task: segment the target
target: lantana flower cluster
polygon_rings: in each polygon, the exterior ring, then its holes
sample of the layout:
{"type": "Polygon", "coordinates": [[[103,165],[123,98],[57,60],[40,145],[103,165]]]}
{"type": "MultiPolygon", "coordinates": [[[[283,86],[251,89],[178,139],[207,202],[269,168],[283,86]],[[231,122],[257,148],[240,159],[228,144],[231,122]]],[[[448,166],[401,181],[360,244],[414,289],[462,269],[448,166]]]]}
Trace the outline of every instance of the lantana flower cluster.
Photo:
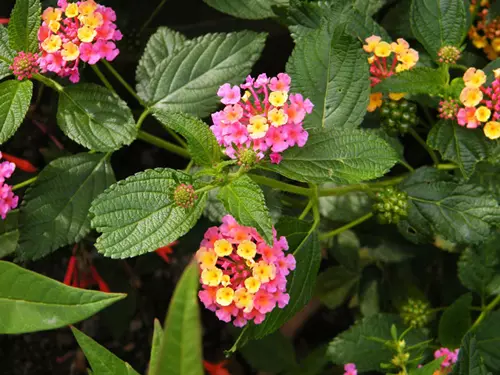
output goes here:
{"type": "Polygon", "coordinates": [[[484,124],[483,132],[489,139],[496,139],[500,137],[500,69],[494,70],[495,79],[490,86],[485,86],[487,78],[485,73],[481,69],[469,68],[465,73],[463,77],[465,85],[460,95],[460,101],[463,107],[459,109],[456,116],[459,125],[474,129],[484,124]]]}
{"type": "Polygon", "coordinates": [[[122,39],[122,35],[115,24],[116,14],[111,8],[99,5],[93,0],[89,0],[70,3],[66,0],[58,0],[58,7],[49,7],[42,14],[43,23],[38,32],[38,37],[40,44],[41,55],[39,62],[42,72],[53,72],[62,77],[68,77],[74,84],[80,80],[79,65],[80,60],[91,64],[95,64],[102,59],[113,61],[119,53],[114,42],[122,39]]]}
{"type": "Polygon", "coordinates": [[[239,86],[232,86],[228,83],[221,86],[217,93],[226,108],[211,115],[214,124],[210,127],[220,145],[225,148],[225,152],[231,159],[236,159],[246,150],[251,149],[255,151],[258,159],[264,158],[266,152],[270,152],[271,163],[278,163],[282,160],[281,153],[290,147],[296,146],[303,147],[308,139],[308,133],[303,127],[303,121],[306,115],[312,113],[313,105],[309,99],[304,99],[301,94],[290,94],[291,77],[284,73],[279,73],[276,77],[268,78],[266,74],[261,74],[255,79],[249,75],[244,83],[239,86]]]}
{"type": "Polygon", "coordinates": [[[490,1],[478,0],[471,0],[470,10],[471,14],[476,14],[476,19],[471,26],[469,30],[468,35],[471,40],[473,45],[478,49],[482,49],[489,59],[493,60],[500,56],[500,16],[490,19],[489,15],[490,1]]]}
{"type": "Polygon", "coordinates": [[[289,296],[286,292],[287,276],[295,268],[296,262],[292,254],[285,255],[284,251],[289,248],[285,237],[278,238],[273,228],[273,243],[270,247],[257,232],[254,228],[239,225],[232,216],[228,215],[223,218],[221,227],[211,227],[206,232],[200,248],[195,255],[200,268],[202,289],[199,293],[199,298],[206,308],[216,312],[216,317],[225,322],[230,322],[234,319],[233,324],[238,327],[245,326],[249,320],[259,324],[263,322],[267,313],[271,312],[277,306],[282,309],[289,303],[289,296]]]}
{"type": "Polygon", "coordinates": [[[14,57],[12,65],[8,68],[11,70],[18,80],[31,79],[35,74],[39,73],[38,55],[33,53],[28,53],[21,51],[14,57]]]}
{"type": "Polygon", "coordinates": [[[356,365],[353,363],[349,363],[344,365],[344,375],[358,375],[356,365]]]}
{"type": "MultiPolygon", "coordinates": [[[[17,207],[19,198],[15,196],[12,190],[12,187],[5,182],[6,179],[11,177],[16,167],[14,163],[7,161],[3,161],[5,162],[0,163],[0,217],[5,220],[8,212],[17,207]]],[[[2,159],[2,154],[0,151],[0,159],[2,159]]]]}
{"type": "MultiPolygon", "coordinates": [[[[371,87],[374,87],[385,79],[395,74],[412,68],[417,64],[419,57],[418,52],[410,47],[406,39],[398,38],[396,42],[389,43],[382,40],[380,36],[373,35],[365,39],[365,43],[363,46],[364,51],[371,54],[368,60],[370,67],[370,75],[371,87]]],[[[370,102],[367,111],[372,112],[382,105],[383,94],[379,92],[373,92],[370,96],[370,102]]],[[[394,100],[400,100],[405,94],[397,93],[388,95],[394,100]]]]}
{"type": "Polygon", "coordinates": [[[438,375],[442,375],[449,374],[452,370],[453,366],[457,361],[459,352],[459,348],[452,351],[447,348],[440,348],[434,352],[434,358],[437,359],[443,357],[445,357],[441,364],[441,368],[438,373],[438,375]]]}

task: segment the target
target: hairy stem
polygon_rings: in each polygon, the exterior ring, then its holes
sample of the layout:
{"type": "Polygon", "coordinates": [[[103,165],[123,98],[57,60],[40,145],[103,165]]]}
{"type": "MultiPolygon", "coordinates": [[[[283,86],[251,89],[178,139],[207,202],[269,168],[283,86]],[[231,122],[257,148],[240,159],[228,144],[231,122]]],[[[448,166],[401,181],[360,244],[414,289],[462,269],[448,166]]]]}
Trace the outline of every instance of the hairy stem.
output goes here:
{"type": "Polygon", "coordinates": [[[176,154],[189,160],[191,157],[189,153],[186,149],[164,140],[151,134],[141,130],[139,130],[138,135],[138,139],[142,140],[146,142],[161,148],[176,154]]]}
{"type": "Polygon", "coordinates": [[[36,176],[32,178],[22,182],[13,186],[12,185],[12,190],[15,191],[27,186],[35,182],[38,178],[38,176],[36,176]]]}
{"type": "Polygon", "coordinates": [[[90,65],[94,72],[98,77],[104,85],[107,88],[114,93],[116,93],[115,89],[113,87],[109,81],[102,72],[96,64],[92,64],[94,65],[90,65]]]}
{"type": "Polygon", "coordinates": [[[122,85],[142,106],[147,107],[147,106],[144,102],[138,95],[135,91],[124,79],[114,68],[108,61],[104,60],[102,60],[104,65],[110,72],[122,85]]]}

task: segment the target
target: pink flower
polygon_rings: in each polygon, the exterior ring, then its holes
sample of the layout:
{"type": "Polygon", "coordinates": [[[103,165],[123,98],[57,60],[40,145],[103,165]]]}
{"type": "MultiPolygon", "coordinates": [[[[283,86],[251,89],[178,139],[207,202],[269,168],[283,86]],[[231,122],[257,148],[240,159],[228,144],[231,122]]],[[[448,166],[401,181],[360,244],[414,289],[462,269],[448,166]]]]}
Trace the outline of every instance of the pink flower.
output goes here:
{"type": "Polygon", "coordinates": [[[312,113],[314,106],[312,103],[309,99],[304,100],[302,95],[300,94],[291,94],[289,100],[290,98],[291,103],[297,105],[298,108],[305,110],[308,114],[312,113]]]}
{"type": "Polygon", "coordinates": [[[441,348],[437,350],[436,350],[434,354],[434,359],[440,358],[444,356],[445,358],[441,365],[442,368],[446,368],[450,367],[457,362],[459,352],[459,348],[453,351],[451,351],[447,348],[441,348]]]}
{"type": "Polygon", "coordinates": [[[291,80],[290,76],[284,73],[280,73],[275,77],[271,78],[269,88],[273,91],[284,91],[288,92],[290,89],[291,80]]]}
{"type": "Polygon", "coordinates": [[[80,57],[82,61],[87,62],[92,65],[97,63],[101,58],[101,55],[99,49],[94,45],[90,43],[82,43],[80,46],[80,57]]]}
{"type": "Polygon", "coordinates": [[[283,151],[288,148],[288,144],[286,141],[286,137],[283,131],[279,128],[272,127],[269,131],[266,136],[266,142],[268,146],[270,146],[272,151],[276,153],[282,152],[283,151]]]}
{"type": "Polygon", "coordinates": [[[224,104],[235,104],[239,102],[241,98],[241,94],[240,89],[237,85],[232,87],[228,82],[220,87],[217,93],[218,96],[222,98],[221,101],[224,104]]]}
{"type": "MultiPolygon", "coordinates": [[[[10,185],[6,184],[5,181],[6,179],[11,177],[16,167],[15,164],[7,161],[0,163],[0,217],[4,220],[9,212],[17,207],[19,198],[15,196],[10,185]]],[[[0,159],[3,157],[0,151],[0,159]]]]}
{"type": "Polygon", "coordinates": [[[479,124],[479,122],[476,118],[475,114],[476,110],[474,107],[465,107],[467,108],[462,108],[458,111],[457,118],[458,124],[462,126],[466,126],[468,128],[477,128],[479,124]]]}
{"type": "Polygon", "coordinates": [[[253,87],[255,79],[249,75],[248,75],[244,84],[242,84],[239,86],[243,89],[247,89],[253,87]]]}
{"type": "MultiPolygon", "coordinates": [[[[93,48],[100,56],[100,58],[104,58],[108,61],[113,61],[119,53],[119,51],[116,47],[115,43],[111,42],[107,42],[103,40],[99,40],[94,44],[93,48]]],[[[89,64],[91,64],[90,61],[89,64]]]]}
{"type": "Polygon", "coordinates": [[[349,364],[345,364],[344,367],[345,372],[344,375],[357,375],[357,371],[356,366],[354,363],[347,363],[349,364]]]}
{"type": "Polygon", "coordinates": [[[258,76],[256,81],[255,83],[255,87],[258,88],[262,87],[267,85],[269,81],[269,79],[265,73],[263,73],[258,76]]]}

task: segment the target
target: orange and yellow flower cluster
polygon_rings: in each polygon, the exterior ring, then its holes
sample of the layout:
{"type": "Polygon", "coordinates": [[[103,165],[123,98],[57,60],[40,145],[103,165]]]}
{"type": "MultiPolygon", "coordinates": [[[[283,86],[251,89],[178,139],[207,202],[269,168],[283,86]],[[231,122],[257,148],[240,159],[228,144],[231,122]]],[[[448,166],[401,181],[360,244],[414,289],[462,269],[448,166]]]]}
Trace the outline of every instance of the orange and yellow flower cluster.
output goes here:
{"type": "Polygon", "coordinates": [[[478,49],[482,49],[489,59],[493,60],[500,56],[500,16],[490,20],[488,16],[490,5],[490,1],[486,0],[472,0],[471,3],[470,10],[471,14],[476,14],[476,21],[471,26],[469,30],[468,35],[471,40],[473,45],[478,49]]]}

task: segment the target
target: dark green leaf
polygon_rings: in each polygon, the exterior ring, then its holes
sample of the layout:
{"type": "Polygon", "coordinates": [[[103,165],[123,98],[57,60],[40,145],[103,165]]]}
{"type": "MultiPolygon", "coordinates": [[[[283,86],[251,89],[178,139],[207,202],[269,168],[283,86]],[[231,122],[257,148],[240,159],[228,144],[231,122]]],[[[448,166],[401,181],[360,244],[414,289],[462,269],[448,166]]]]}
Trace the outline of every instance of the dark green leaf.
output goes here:
{"type": "Polygon", "coordinates": [[[122,294],[106,293],[75,288],[70,287],[51,279],[20,267],[10,262],[0,261],[0,334],[13,334],[26,333],[59,328],[85,319],[126,296],[122,294]]]}
{"type": "Polygon", "coordinates": [[[439,322],[439,326],[438,339],[443,347],[452,348],[459,347],[462,338],[469,329],[471,325],[470,309],[472,302],[472,295],[468,293],[459,298],[444,311],[439,322]]]}
{"type": "Polygon", "coordinates": [[[474,183],[479,185],[486,189],[489,193],[493,194],[497,200],[500,200],[500,166],[495,165],[485,162],[481,162],[476,165],[474,174],[471,177],[469,181],[470,183],[474,183]]]}
{"type": "Polygon", "coordinates": [[[301,93],[312,101],[315,106],[312,114],[305,117],[305,127],[338,128],[352,128],[360,124],[363,119],[368,104],[370,90],[367,57],[356,38],[346,33],[344,26],[335,27],[334,23],[324,21],[319,28],[299,40],[287,64],[287,72],[292,76],[292,90],[301,93]]]}
{"type": "Polygon", "coordinates": [[[292,371],[284,373],[287,375],[317,375],[322,374],[322,370],[326,367],[328,363],[328,359],[325,355],[327,348],[327,344],[323,344],[313,350],[304,358],[300,360],[298,368],[292,371]]]}
{"type": "Polygon", "coordinates": [[[0,84],[0,144],[6,142],[17,130],[23,121],[29,107],[32,95],[33,85],[31,81],[27,80],[23,81],[13,80],[9,80],[0,84]]]}
{"type": "Polygon", "coordinates": [[[332,251],[334,258],[344,267],[353,272],[359,271],[360,261],[359,251],[361,246],[359,240],[354,232],[350,230],[347,230],[334,237],[334,245],[332,251]]]}
{"type": "Polygon", "coordinates": [[[484,361],[482,357],[481,352],[478,347],[476,338],[473,333],[468,333],[463,339],[462,344],[460,348],[457,362],[452,371],[450,375],[492,375],[487,370],[484,365],[484,361]]]}
{"type": "Polygon", "coordinates": [[[174,241],[188,232],[195,225],[203,210],[206,199],[206,193],[200,194],[193,208],[185,209],[176,205],[173,199],[174,190],[180,183],[193,184],[191,176],[175,170],[158,168],[141,172],[115,184],[94,200],[92,204],[91,211],[94,216],[92,220],[92,227],[102,233],[95,245],[99,252],[106,256],[113,258],[124,258],[137,256],[145,253],[154,251],[158,248],[174,241]]]}
{"type": "Polygon", "coordinates": [[[247,176],[243,176],[228,184],[219,189],[218,197],[223,203],[228,213],[234,216],[237,221],[242,225],[255,228],[268,244],[273,244],[272,224],[266,204],[263,193],[259,186],[247,176]]]}
{"type": "Polygon", "coordinates": [[[488,369],[496,372],[500,367],[500,311],[494,311],[489,314],[478,327],[475,332],[477,341],[477,348],[484,360],[484,362],[488,369]]]}
{"type": "Polygon", "coordinates": [[[291,148],[283,153],[283,159],[279,165],[270,165],[273,170],[289,178],[305,182],[319,183],[331,181],[342,184],[350,184],[377,178],[384,175],[399,159],[397,154],[389,144],[379,137],[366,131],[355,129],[331,129],[329,130],[310,130],[309,135],[309,140],[303,148],[291,148]]]}
{"type": "Polygon", "coordinates": [[[0,220],[0,259],[12,253],[16,250],[18,244],[19,236],[18,223],[19,211],[15,210],[10,212],[7,216],[5,220],[0,220]]]}
{"type": "Polygon", "coordinates": [[[430,362],[425,365],[410,372],[410,375],[434,375],[436,371],[441,369],[441,363],[443,362],[444,358],[442,357],[440,358],[433,360],[435,361],[430,362]]]}
{"type": "Polygon", "coordinates": [[[415,67],[413,69],[401,72],[390,77],[377,84],[374,90],[384,93],[397,93],[402,92],[412,94],[416,94],[439,95],[444,93],[448,79],[448,74],[446,69],[442,67],[437,69],[426,67],[415,67]]]}
{"type": "Polygon", "coordinates": [[[89,208],[93,200],[102,192],[115,181],[113,172],[109,160],[109,155],[83,153],[57,159],[49,164],[40,174],[37,180],[26,193],[22,206],[19,220],[20,226],[19,254],[21,258],[33,260],[40,258],[63,246],[76,243],[90,232],[89,208]]]}
{"type": "Polygon", "coordinates": [[[8,27],[10,43],[11,47],[16,51],[33,52],[39,52],[39,44],[37,34],[40,26],[41,12],[41,7],[40,0],[17,0],[11,14],[10,21],[8,27]]]}
{"type": "Polygon", "coordinates": [[[65,88],[60,94],[57,116],[58,124],[66,135],[74,141],[89,149],[97,151],[112,151],[129,144],[136,138],[137,130],[131,111],[123,100],[106,88],[92,84],[77,84],[65,88]]]}
{"type": "Polygon", "coordinates": [[[15,52],[10,46],[9,40],[9,36],[6,28],[0,25],[0,80],[12,74],[10,68],[10,61],[15,57],[15,52]]]}
{"type": "Polygon", "coordinates": [[[192,262],[185,270],[177,285],[170,303],[167,315],[165,322],[161,350],[157,359],[157,366],[150,369],[150,375],[203,375],[202,332],[199,313],[198,298],[197,294],[199,286],[199,273],[197,264],[192,262]]]}
{"type": "Polygon", "coordinates": [[[365,281],[363,277],[361,282],[359,294],[359,305],[361,313],[364,317],[371,316],[380,313],[380,298],[379,291],[380,285],[379,280],[375,279],[370,279],[365,281]]]}
{"type": "Polygon", "coordinates": [[[83,351],[95,375],[140,375],[130,365],[119,358],[85,334],[74,327],[71,327],[73,333],[79,345],[83,351]]]}
{"type": "Polygon", "coordinates": [[[329,309],[334,309],[343,304],[346,299],[350,296],[353,288],[359,280],[360,274],[348,270],[341,266],[333,266],[319,274],[316,283],[315,296],[319,298],[329,309]]]}
{"type": "Polygon", "coordinates": [[[453,161],[458,165],[464,178],[468,178],[473,174],[476,164],[487,156],[486,142],[484,135],[480,132],[471,132],[470,130],[460,126],[456,123],[451,121],[440,121],[433,127],[429,133],[427,142],[430,147],[439,151],[445,160],[453,161]]]}
{"type": "Polygon", "coordinates": [[[186,138],[188,145],[188,149],[193,159],[198,165],[211,166],[220,160],[221,150],[214,135],[207,124],[193,116],[181,113],[174,113],[158,109],[153,112],[155,117],[167,128],[169,128],[179,133],[186,138]]]}
{"type": "Polygon", "coordinates": [[[271,7],[278,6],[284,6],[288,5],[289,0],[203,0],[205,3],[221,12],[240,18],[249,19],[262,19],[276,16],[275,15],[271,7]]]}

